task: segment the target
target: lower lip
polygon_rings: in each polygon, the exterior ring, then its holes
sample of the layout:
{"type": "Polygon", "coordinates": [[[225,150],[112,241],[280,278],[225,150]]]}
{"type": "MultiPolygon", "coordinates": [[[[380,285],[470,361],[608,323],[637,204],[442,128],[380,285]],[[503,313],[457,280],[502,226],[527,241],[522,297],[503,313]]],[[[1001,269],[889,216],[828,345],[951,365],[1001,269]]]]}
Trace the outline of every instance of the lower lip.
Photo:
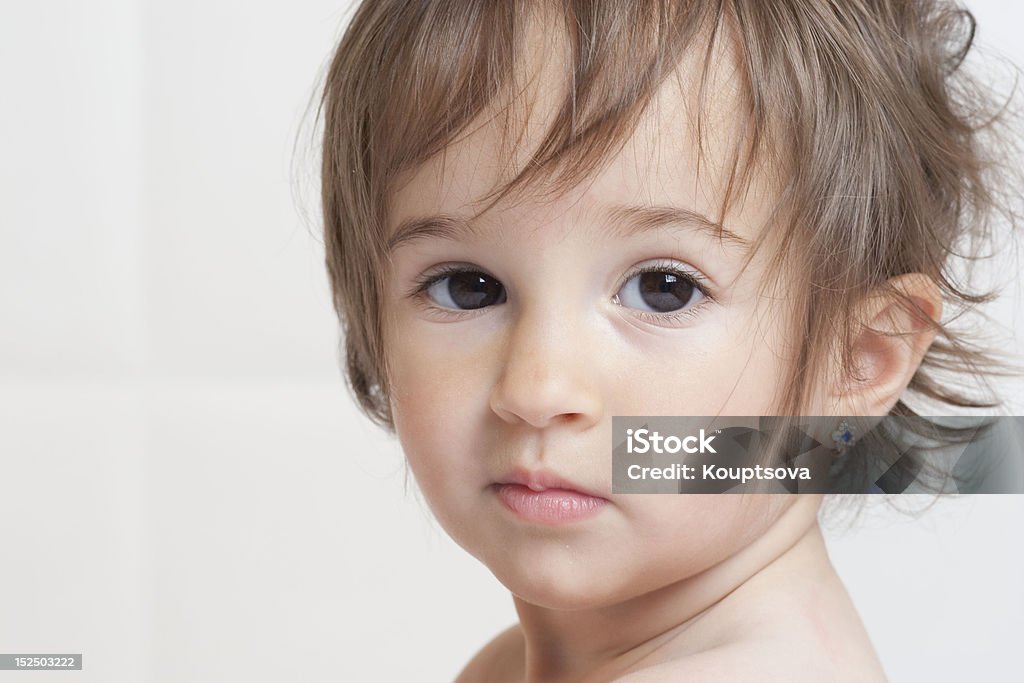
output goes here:
{"type": "Polygon", "coordinates": [[[497,484],[496,489],[497,496],[507,508],[525,520],[550,524],[563,524],[591,517],[599,513],[601,509],[608,501],[603,498],[591,496],[570,490],[553,488],[537,491],[525,486],[516,484],[497,484]]]}

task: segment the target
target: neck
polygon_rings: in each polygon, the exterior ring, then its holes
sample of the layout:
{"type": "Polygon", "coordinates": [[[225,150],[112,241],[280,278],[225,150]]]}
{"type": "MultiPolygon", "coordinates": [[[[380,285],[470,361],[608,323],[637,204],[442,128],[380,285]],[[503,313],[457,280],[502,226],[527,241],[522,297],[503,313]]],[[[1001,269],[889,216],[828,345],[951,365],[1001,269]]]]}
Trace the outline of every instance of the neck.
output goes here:
{"type": "Polygon", "coordinates": [[[534,683],[578,681],[596,674],[609,675],[657,658],[657,652],[669,645],[676,656],[707,650],[737,636],[743,630],[746,612],[738,606],[748,606],[788,585],[792,590],[793,577],[832,571],[816,517],[820,496],[800,496],[761,537],[725,560],[700,573],[639,596],[614,604],[586,610],[556,610],[535,606],[514,596],[525,645],[525,682],[534,683]]]}

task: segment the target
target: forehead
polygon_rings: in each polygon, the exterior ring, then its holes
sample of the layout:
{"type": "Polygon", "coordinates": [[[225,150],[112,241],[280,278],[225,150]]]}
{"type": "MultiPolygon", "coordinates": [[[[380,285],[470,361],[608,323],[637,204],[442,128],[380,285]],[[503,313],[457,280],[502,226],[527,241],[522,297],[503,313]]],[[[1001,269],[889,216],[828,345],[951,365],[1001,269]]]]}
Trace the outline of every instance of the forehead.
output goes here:
{"type": "Polygon", "coordinates": [[[566,32],[550,29],[558,23],[539,19],[530,23],[522,54],[516,63],[510,91],[516,95],[495,100],[439,153],[399,176],[389,199],[388,230],[392,235],[398,226],[436,214],[475,218],[485,211],[512,211],[533,217],[563,215],[570,207],[584,214],[604,206],[649,206],[681,208],[702,215],[749,239],[757,234],[774,189],[768,178],[754,172],[744,198],[722,216],[722,201],[737,163],[735,156],[742,147],[740,114],[744,102],[734,43],[721,33],[717,41],[697,40],[661,84],[638,117],[620,122],[631,130],[623,145],[602,156],[593,172],[571,178],[564,191],[553,193],[549,175],[541,173],[492,208],[493,193],[527,169],[552,127],[565,123],[558,120],[560,107],[573,85],[566,32]]]}

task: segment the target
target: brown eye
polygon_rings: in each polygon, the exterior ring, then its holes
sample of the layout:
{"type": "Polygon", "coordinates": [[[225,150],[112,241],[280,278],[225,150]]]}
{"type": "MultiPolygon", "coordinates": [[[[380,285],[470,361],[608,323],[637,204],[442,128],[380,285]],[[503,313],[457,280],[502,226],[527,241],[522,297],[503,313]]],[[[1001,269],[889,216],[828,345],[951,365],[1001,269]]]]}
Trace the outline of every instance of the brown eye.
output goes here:
{"type": "Polygon", "coordinates": [[[642,310],[660,313],[674,312],[697,303],[705,296],[693,278],[685,273],[667,269],[656,269],[638,273],[629,279],[620,290],[617,296],[620,304],[642,310]]]}
{"type": "Polygon", "coordinates": [[[472,310],[503,303],[505,299],[505,290],[499,282],[483,273],[468,270],[444,274],[436,278],[425,289],[428,297],[441,307],[462,310],[472,310]]]}

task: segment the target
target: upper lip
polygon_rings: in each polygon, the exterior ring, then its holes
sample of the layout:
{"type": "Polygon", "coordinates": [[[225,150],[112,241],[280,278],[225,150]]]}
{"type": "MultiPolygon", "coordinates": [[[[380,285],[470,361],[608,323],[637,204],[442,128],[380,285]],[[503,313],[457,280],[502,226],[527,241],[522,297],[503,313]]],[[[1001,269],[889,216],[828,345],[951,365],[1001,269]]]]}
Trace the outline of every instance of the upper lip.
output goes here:
{"type": "Polygon", "coordinates": [[[505,477],[499,480],[498,484],[517,484],[525,486],[537,491],[548,489],[560,489],[573,491],[597,498],[603,498],[604,496],[546,469],[530,469],[523,467],[517,467],[505,477]]]}

